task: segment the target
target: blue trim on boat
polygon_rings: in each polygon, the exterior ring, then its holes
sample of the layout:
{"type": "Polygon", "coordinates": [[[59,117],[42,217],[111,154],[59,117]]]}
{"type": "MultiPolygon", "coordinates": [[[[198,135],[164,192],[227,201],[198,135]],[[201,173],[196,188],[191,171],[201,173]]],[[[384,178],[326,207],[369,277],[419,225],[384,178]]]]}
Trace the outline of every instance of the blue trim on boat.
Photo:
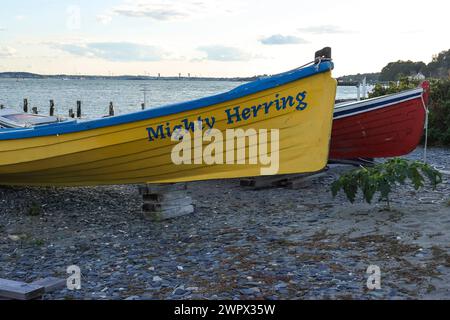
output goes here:
{"type": "Polygon", "coordinates": [[[334,66],[332,61],[324,61],[318,65],[314,65],[290,71],[269,77],[260,79],[250,83],[244,84],[230,91],[223,93],[191,101],[168,105],[137,112],[107,118],[103,118],[74,123],[70,122],[66,123],[62,122],[57,125],[51,125],[39,126],[31,128],[9,129],[0,129],[0,140],[6,140],[46,136],[71,133],[112,126],[155,118],[210,106],[239,98],[279,86],[301,79],[332,70],[334,66]]]}
{"type": "MultiPolygon", "coordinates": [[[[415,93],[413,94],[384,101],[380,102],[374,101],[374,103],[368,104],[367,105],[356,108],[349,109],[341,111],[337,111],[334,113],[334,117],[340,117],[345,115],[349,115],[363,111],[367,111],[371,109],[385,105],[390,105],[390,104],[404,100],[409,100],[413,98],[419,97],[423,94],[419,93],[415,93]]],[[[342,106],[339,108],[343,108],[347,106],[342,106]]]]}

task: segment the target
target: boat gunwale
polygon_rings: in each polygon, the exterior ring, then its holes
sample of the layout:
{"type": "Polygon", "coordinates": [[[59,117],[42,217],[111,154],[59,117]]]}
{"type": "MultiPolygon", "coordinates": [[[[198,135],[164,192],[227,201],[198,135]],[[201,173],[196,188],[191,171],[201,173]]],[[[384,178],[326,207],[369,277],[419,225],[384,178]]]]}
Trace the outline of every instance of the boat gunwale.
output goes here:
{"type": "Polygon", "coordinates": [[[340,110],[338,109],[349,107],[349,108],[359,104],[372,103],[372,102],[384,99],[390,99],[395,97],[406,96],[412,94],[416,94],[423,93],[424,89],[420,87],[417,88],[411,89],[410,89],[399,92],[376,97],[357,101],[345,102],[339,104],[335,106],[335,110],[340,110]]]}
{"type": "Polygon", "coordinates": [[[422,88],[417,88],[419,89],[415,89],[401,92],[402,93],[397,93],[360,101],[335,107],[334,116],[334,120],[354,116],[359,114],[377,110],[385,108],[404,102],[416,99],[421,98],[424,92],[422,88]]]}

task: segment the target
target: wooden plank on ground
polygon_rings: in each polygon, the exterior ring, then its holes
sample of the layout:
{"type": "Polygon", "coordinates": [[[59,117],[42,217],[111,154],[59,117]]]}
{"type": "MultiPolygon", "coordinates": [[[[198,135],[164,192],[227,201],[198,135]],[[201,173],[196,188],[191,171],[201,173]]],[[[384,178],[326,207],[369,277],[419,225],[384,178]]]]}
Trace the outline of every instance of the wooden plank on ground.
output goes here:
{"type": "Polygon", "coordinates": [[[290,178],[286,186],[291,189],[297,189],[302,188],[308,186],[311,181],[315,180],[327,175],[327,172],[323,171],[324,172],[321,172],[309,175],[306,175],[290,178]]]}
{"type": "Polygon", "coordinates": [[[326,170],[314,173],[299,174],[283,175],[270,176],[266,176],[244,179],[241,180],[241,186],[247,188],[256,190],[265,188],[278,187],[286,187],[294,189],[299,188],[303,186],[308,182],[326,175],[326,170]]]}
{"type": "Polygon", "coordinates": [[[243,179],[241,179],[240,184],[243,187],[254,189],[258,189],[269,188],[273,187],[278,186],[284,182],[288,179],[288,175],[276,175],[274,176],[263,176],[251,178],[243,179]]]}
{"type": "Polygon", "coordinates": [[[44,287],[45,291],[45,293],[49,293],[66,288],[67,284],[67,280],[53,277],[49,277],[41,279],[35,281],[31,283],[31,285],[42,286],[44,287]]]}
{"type": "Polygon", "coordinates": [[[0,279],[0,297],[5,298],[19,300],[29,300],[41,297],[45,292],[44,286],[38,285],[29,284],[22,282],[15,281],[4,279],[0,279]]]}

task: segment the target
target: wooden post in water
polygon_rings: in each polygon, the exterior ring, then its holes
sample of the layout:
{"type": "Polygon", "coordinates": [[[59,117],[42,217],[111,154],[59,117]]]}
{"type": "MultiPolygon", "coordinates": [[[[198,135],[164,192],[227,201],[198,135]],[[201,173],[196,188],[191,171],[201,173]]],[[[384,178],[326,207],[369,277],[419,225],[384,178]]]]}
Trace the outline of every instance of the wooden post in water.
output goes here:
{"type": "Polygon", "coordinates": [[[36,115],[38,114],[38,108],[37,107],[33,107],[32,109],[32,113],[36,115]]]}
{"type": "Polygon", "coordinates": [[[50,107],[49,114],[50,116],[54,116],[54,113],[55,109],[54,100],[50,100],[50,107]]]}
{"type": "Polygon", "coordinates": [[[26,113],[28,113],[28,99],[24,99],[23,107],[23,111],[26,113]]]}
{"type": "Polygon", "coordinates": [[[146,109],[145,103],[143,103],[141,104],[142,110],[144,110],[146,109]]]}
{"type": "Polygon", "coordinates": [[[0,104],[0,109],[4,109],[4,105],[2,104],[0,104]]]}
{"type": "Polygon", "coordinates": [[[75,115],[72,108],[70,109],[69,110],[69,117],[71,118],[75,118],[75,115]]]}
{"type": "Polygon", "coordinates": [[[109,116],[114,116],[115,114],[115,112],[113,102],[110,102],[109,109],[109,116]]]}
{"type": "Polygon", "coordinates": [[[77,101],[77,112],[76,114],[77,118],[81,118],[82,113],[81,110],[81,101],[77,101]]]}

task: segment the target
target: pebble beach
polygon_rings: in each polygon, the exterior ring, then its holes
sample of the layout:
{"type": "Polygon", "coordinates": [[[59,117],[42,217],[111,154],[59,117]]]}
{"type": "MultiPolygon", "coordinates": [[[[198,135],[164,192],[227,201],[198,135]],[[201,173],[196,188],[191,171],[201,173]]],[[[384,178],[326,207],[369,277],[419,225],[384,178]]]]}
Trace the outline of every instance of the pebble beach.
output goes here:
{"type": "MultiPolygon", "coordinates": [[[[241,187],[238,180],[208,181],[190,183],[187,188],[196,208],[195,214],[163,222],[150,221],[141,214],[142,200],[135,185],[86,188],[34,188],[0,187],[0,278],[29,282],[46,277],[67,278],[66,270],[69,265],[78,265],[82,271],[81,290],[73,291],[66,289],[47,294],[42,299],[105,299],[109,300],[194,299],[273,299],[450,299],[450,198],[450,179],[447,175],[435,191],[429,188],[417,191],[408,186],[399,187],[393,194],[392,209],[387,211],[384,203],[364,204],[360,197],[354,205],[350,204],[342,194],[333,199],[329,187],[339,174],[331,169],[322,177],[297,190],[278,188],[259,190],[248,190],[241,187]],[[378,265],[381,270],[381,289],[371,291],[366,287],[368,265],[378,265]]],[[[442,170],[450,170],[450,149],[433,148],[428,150],[428,161],[442,170]]],[[[408,159],[422,159],[423,149],[417,149],[408,159]]]]}

